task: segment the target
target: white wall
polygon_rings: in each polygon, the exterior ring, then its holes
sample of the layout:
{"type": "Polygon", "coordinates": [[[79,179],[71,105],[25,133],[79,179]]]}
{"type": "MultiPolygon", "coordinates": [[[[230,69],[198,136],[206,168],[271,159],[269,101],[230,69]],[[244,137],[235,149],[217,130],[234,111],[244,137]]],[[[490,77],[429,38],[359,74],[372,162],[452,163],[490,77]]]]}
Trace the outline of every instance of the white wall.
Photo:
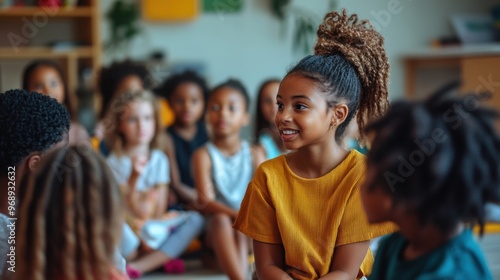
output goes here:
{"type": "MultiPolygon", "coordinates": [[[[143,34],[140,39],[135,40],[129,53],[131,57],[141,59],[146,57],[151,50],[164,49],[171,61],[200,61],[208,66],[209,81],[211,85],[221,82],[230,76],[240,78],[254,95],[261,80],[274,76],[281,77],[286,73],[286,69],[303,56],[292,51],[292,41],[289,24],[287,32],[281,23],[269,13],[268,0],[245,1],[245,7],[241,13],[220,15],[214,14],[203,14],[195,21],[183,23],[143,23],[143,34]]],[[[386,47],[391,64],[390,94],[394,100],[403,95],[404,83],[404,74],[400,56],[409,50],[428,46],[431,40],[440,36],[453,34],[449,20],[450,14],[469,12],[488,12],[491,6],[500,1],[488,0],[479,1],[463,0],[339,0],[338,6],[372,21],[386,39],[386,47]]],[[[318,1],[295,0],[293,4],[310,9],[320,20],[328,9],[328,1],[318,1]]],[[[103,14],[109,7],[113,0],[102,0],[103,14]]],[[[109,33],[105,23],[102,28],[103,39],[109,33]]],[[[105,55],[105,63],[111,61],[113,57],[105,55]]]]}
{"type": "Polygon", "coordinates": [[[404,69],[401,58],[402,54],[415,49],[424,48],[428,47],[431,41],[438,37],[453,34],[452,27],[450,23],[450,16],[454,14],[467,13],[489,13],[491,7],[495,4],[500,4],[499,0],[483,0],[479,1],[463,0],[375,0],[368,1],[357,0],[340,0],[340,7],[345,7],[351,12],[357,13],[362,17],[371,20],[385,38],[385,43],[391,65],[390,88],[390,94],[393,99],[403,96],[404,84],[404,69]]]}

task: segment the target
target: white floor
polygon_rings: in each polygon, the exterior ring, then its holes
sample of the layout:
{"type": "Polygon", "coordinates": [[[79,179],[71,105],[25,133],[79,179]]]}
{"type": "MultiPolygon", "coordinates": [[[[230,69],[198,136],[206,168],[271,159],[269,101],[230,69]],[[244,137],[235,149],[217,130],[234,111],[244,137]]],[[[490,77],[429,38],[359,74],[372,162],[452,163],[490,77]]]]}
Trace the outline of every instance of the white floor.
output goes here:
{"type": "Polygon", "coordinates": [[[220,272],[206,269],[202,267],[201,261],[186,261],[186,272],[182,274],[167,274],[160,272],[154,272],[140,278],[146,280],[180,280],[184,279],[195,280],[228,280],[228,278],[220,272]]]}
{"type": "MultiPolygon", "coordinates": [[[[201,261],[193,260],[186,262],[186,273],[178,275],[158,272],[151,273],[141,278],[145,280],[188,280],[228,280],[228,278],[220,272],[206,269],[202,267],[201,261]]],[[[487,260],[490,269],[495,280],[500,280],[500,234],[485,234],[482,238],[478,240],[487,260]]]]}

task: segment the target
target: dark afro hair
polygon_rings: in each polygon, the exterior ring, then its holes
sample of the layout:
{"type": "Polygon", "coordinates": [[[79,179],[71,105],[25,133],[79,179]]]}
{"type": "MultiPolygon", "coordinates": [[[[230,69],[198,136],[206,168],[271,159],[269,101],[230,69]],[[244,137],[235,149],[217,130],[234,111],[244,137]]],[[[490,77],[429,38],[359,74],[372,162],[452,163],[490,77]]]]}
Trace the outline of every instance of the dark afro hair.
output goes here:
{"type": "Polygon", "coordinates": [[[485,202],[500,202],[500,138],[495,129],[494,120],[498,118],[498,112],[491,109],[481,108],[478,102],[485,96],[477,94],[458,98],[444,98],[449,91],[459,86],[457,82],[447,86],[425,101],[416,102],[406,101],[394,102],[387,115],[366,127],[368,132],[375,132],[375,137],[368,155],[368,168],[376,170],[377,179],[369,182],[368,189],[383,188],[391,195],[396,205],[406,205],[418,215],[421,225],[432,224],[448,234],[460,223],[464,222],[471,226],[479,224],[482,230],[485,220],[485,202]]]}
{"type": "Polygon", "coordinates": [[[102,98],[101,118],[104,118],[110,105],[119,84],[124,78],[134,75],[138,77],[142,81],[144,89],[149,89],[151,86],[151,80],[148,69],[142,64],[134,62],[130,60],[123,60],[125,61],[115,62],[108,66],[101,69],[98,80],[99,91],[102,98]]]}
{"type": "Polygon", "coordinates": [[[10,166],[17,166],[23,158],[36,151],[43,152],[53,145],[63,140],[66,136],[69,130],[70,124],[70,120],[68,112],[62,104],[58,103],[56,99],[34,92],[30,92],[23,90],[10,90],[2,94],[0,92],[0,126],[2,130],[0,134],[0,168],[3,170],[10,166]]]}
{"type": "Polygon", "coordinates": [[[242,83],[242,82],[236,79],[231,78],[226,81],[216,86],[212,89],[211,94],[212,95],[219,90],[225,88],[230,88],[237,91],[241,94],[245,101],[245,111],[247,111],[248,112],[250,104],[250,98],[248,93],[245,87],[242,83]]]}
{"type": "Polygon", "coordinates": [[[202,91],[204,101],[206,103],[208,95],[209,90],[205,80],[195,72],[190,70],[175,74],[174,74],[166,79],[161,85],[154,90],[156,94],[170,101],[171,97],[177,88],[181,85],[185,83],[192,83],[200,87],[202,91]]]}

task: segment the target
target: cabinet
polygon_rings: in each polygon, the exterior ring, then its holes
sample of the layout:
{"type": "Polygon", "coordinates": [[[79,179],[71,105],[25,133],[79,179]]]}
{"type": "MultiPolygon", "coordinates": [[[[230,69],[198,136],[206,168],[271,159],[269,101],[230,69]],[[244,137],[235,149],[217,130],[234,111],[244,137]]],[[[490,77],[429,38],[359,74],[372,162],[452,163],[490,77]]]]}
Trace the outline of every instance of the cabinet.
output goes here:
{"type": "MultiPolygon", "coordinates": [[[[405,64],[406,96],[412,98],[421,98],[447,83],[447,82],[460,79],[462,83],[460,93],[475,93],[485,91],[489,91],[492,95],[490,99],[484,101],[483,105],[500,110],[500,43],[494,44],[475,45],[458,47],[451,47],[439,49],[429,49],[416,51],[406,54],[403,59],[405,64]]],[[[500,120],[498,126],[500,132],[500,120]]]]}
{"type": "Polygon", "coordinates": [[[101,41],[99,31],[101,15],[98,0],[79,0],[75,7],[13,7],[0,9],[0,68],[2,80],[1,90],[21,86],[21,66],[34,59],[50,59],[58,61],[65,71],[69,92],[74,93],[79,85],[79,74],[85,69],[91,69],[95,76],[101,64],[101,41]]]}

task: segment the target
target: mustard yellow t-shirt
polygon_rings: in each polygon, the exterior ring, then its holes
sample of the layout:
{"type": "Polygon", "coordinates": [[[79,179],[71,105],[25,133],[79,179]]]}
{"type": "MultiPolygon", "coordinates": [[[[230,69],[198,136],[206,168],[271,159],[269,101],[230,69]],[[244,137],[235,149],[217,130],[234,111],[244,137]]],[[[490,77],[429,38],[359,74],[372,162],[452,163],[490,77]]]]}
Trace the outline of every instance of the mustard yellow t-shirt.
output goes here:
{"type": "MultiPolygon", "coordinates": [[[[285,271],[295,279],[316,279],[329,273],[332,257],[337,246],[364,241],[395,231],[395,226],[391,224],[369,225],[363,208],[359,191],[366,169],[364,156],[353,149],[340,164],[328,173],[320,178],[308,179],[299,177],[289,168],[284,155],[262,163],[256,171],[243,200],[234,227],[251,238],[261,242],[276,244],[282,244],[285,250],[285,271]]],[[[373,256],[369,250],[360,269],[360,276],[369,274],[373,261],[373,256]]]]}

